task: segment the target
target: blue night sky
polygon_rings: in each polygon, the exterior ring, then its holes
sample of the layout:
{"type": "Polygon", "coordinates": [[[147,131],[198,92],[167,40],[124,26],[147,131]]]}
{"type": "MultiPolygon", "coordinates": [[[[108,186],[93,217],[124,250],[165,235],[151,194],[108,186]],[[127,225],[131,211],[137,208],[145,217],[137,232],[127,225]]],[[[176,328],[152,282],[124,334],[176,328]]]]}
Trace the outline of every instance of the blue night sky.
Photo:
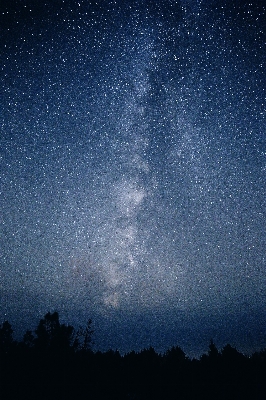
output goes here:
{"type": "Polygon", "coordinates": [[[263,1],[178,0],[98,1],[76,0],[2,0],[0,8],[1,103],[0,142],[1,158],[0,235],[0,322],[8,320],[17,334],[29,328],[33,329],[46,312],[57,310],[62,321],[75,325],[84,325],[89,317],[93,320],[95,348],[100,349],[116,348],[122,352],[152,346],[158,351],[177,344],[189,354],[197,354],[207,349],[211,337],[219,347],[229,343],[244,351],[252,351],[266,346],[266,136],[265,132],[266,52],[266,7],[263,1]]]}

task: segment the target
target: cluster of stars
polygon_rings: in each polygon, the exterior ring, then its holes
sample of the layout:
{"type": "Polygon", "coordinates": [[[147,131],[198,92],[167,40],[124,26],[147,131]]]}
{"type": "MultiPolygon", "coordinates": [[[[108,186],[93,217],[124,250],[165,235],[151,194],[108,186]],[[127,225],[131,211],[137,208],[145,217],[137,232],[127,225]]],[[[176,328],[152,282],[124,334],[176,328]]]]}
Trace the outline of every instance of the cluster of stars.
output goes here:
{"type": "Polygon", "coordinates": [[[72,316],[89,312],[104,319],[123,313],[123,323],[131,325],[126,315],[156,314],[157,321],[175,319],[178,312],[182,313],[184,326],[193,318],[206,320],[208,315],[218,313],[222,319],[235,312],[259,312],[265,305],[265,173],[266,166],[265,115],[265,7],[256,2],[180,1],[90,1],[45,1],[38,4],[29,0],[12,6],[8,2],[1,7],[1,79],[3,111],[1,118],[1,236],[0,287],[2,294],[1,314],[13,318],[33,312],[38,316],[52,307],[72,316]]]}

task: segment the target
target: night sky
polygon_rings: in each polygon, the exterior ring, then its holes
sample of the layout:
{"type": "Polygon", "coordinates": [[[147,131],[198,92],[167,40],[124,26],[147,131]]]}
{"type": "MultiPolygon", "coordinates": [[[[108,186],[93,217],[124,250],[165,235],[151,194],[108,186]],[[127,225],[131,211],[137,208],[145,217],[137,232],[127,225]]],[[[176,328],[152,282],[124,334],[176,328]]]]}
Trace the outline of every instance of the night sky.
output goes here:
{"type": "Polygon", "coordinates": [[[266,60],[266,6],[264,1],[182,0],[97,1],[77,0],[2,0],[0,8],[1,96],[0,148],[1,152],[0,239],[0,322],[9,321],[17,335],[29,328],[33,329],[46,312],[57,310],[62,322],[83,326],[90,317],[93,321],[95,348],[105,350],[112,348],[123,352],[152,346],[160,352],[176,344],[189,354],[197,354],[207,349],[211,337],[219,348],[227,343],[247,352],[266,347],[266,136],[265,128],[266,60]]]}

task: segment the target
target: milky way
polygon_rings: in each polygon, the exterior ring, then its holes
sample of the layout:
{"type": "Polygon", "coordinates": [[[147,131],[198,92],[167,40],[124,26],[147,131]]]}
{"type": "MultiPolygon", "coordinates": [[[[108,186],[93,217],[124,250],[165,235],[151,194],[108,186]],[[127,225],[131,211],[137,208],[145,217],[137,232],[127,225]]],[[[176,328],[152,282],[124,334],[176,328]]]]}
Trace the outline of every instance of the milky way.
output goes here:
{"type": "Polygon", "coordinates": [[[1,243],[0,285],[1,295],[0,315],[22,330],[49,311],[57,310],[68,323],[83,323],[86,318],[93,318],[98,331],[98,346],[119,348],[123,351],[149,345],[162,349],[174,344],[181,344],[196,351],[212,337],[222,345],[227,341],[248,350],[265,345],[266,266],[265,251],[265,181],[266,159],[265,120],[265,6],[259,1],[142,1],[45,1],[40,4],[26,0],[1,4],[1,85],[2,89],[1,138],[1,243]]]}

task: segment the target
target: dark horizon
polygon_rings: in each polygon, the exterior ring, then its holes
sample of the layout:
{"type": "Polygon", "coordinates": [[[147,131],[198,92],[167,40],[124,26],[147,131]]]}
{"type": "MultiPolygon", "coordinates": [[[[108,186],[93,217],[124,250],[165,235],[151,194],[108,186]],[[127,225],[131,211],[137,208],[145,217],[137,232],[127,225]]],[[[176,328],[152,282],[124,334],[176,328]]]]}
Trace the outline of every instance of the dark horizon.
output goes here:
{"type": "MultiPolygon", "coordinates": [[[[78,317],[76,323],[72,323],[63,318],[61,314],[56,310],[44,313],[41,318],[35,318],[35,324],[25,325],[23,330],[22,325],[17,332],[16,325],[7,320],[0,322],[0,328],[4,323],[8,323],[12,329],[12,336],[15,343],[23,343],[25,333],[30,330],[36,340],[37,329],[41,321],[50,316],[57,315],[58,319],[60,325],[71,327],[76,332],[80,329],[84,329],[90,320],[91,336],[92,340],[89,348],[93,353],[102,352],[117,351],[123,356],[132,352],[140,353],[151,348],[160,355],[166,354],[173,347],[181,348],[189,359],[199,359],[208,352],[209,345],[212,341],[219,352],[228,345],[234,348],[239,352],[247,357],[259,352],[263,353],[266,349],[263,345],[265,338],[264,332],[258,326],[261,336],[261,347],[257,342],[257,348],[247,347],[239,342],[230,342],[230,334],[226,336],[225,331],[229,329],[228,325],[220,332],[221,326],[215,326],[214,320],[211,321],[210,326],[206,325],[206,321],[201,321],[205,326],[204,334],[202,334],[202,330],[198,331],[196,329],[199,325],[198,321],[195,321],[194,325],[188,326],[181,325],[179,330],[175,329],[169,336],[170,331],[168,325],[161,325],[161,335],[152,335],[148,328],[151,326],[151,319],[148,324],[146,319],[141,321],[142,316],[136,317],[131,322],[132,326],[115,325],[116,319],[111,330],[108,322],[96,320],[96,322],[88,315],[83,317],[83,324],[80,322],[82,318],[78,317]],[[137,338],[137,331],[139,334],[139,338],[131,348],[129,345],[133,343],[131,338],[137,338]],[[198,350],[199,343],[201,343],[201,351],[198,350]],[[146,325],[146,334],[142,335],[145,330],[146,325]],[[117,340],[118,346],[114,345],[117,340]],[[161,346],[157,344],[161,342],[161,346]]],[[[242,321],[243,325],[239,327],[238,335],[233,335],[233,337],[239,337],[239,332],[243,330],[247,321],[242,321]]],[[[123,324],[124,317],[120,320],[123,324]]],[[[243,338],[248,336],[248,332],[243,338]]]]}
{"type": "MultiPolygon", "coordinates": [[[[245,315],[210,316],[194,315],[193,318],[187,319],[184,313],[171,320],[162,314],[141,314],[126,317],[123,313],[119,315],[113,311],[108,318],[87,312],[77,313],[76,317],[69,320],[66,313],[55,309],[50,312],[58,311],[62,323],[73,326],[76,330],[80,326],[85,326],[87,319],[92,319],[92,327],[94,331],[93,338],[94,343],[92,347],[93,351],[99,351],[118,350],[121,355],[134,351],[138,352],[152,347],[159,353],[163,354],[173,346],[179,346],[189,358],[198,358],[207,351],[210,340],[214,341],[219,350],[229,344],[247,356],[266,348],[266,329],[263,323],[264,309],[257,314],[245,315]],[[125,320],[129,321],[126,325],[125,320]]],[[[39,316],[20,315],[20,319],[15,317],[8,320],[13,328],[15,340],[21,341],[27,329],[35,331],[39,319],[45,315],[45,312],[39,316]]]]}

